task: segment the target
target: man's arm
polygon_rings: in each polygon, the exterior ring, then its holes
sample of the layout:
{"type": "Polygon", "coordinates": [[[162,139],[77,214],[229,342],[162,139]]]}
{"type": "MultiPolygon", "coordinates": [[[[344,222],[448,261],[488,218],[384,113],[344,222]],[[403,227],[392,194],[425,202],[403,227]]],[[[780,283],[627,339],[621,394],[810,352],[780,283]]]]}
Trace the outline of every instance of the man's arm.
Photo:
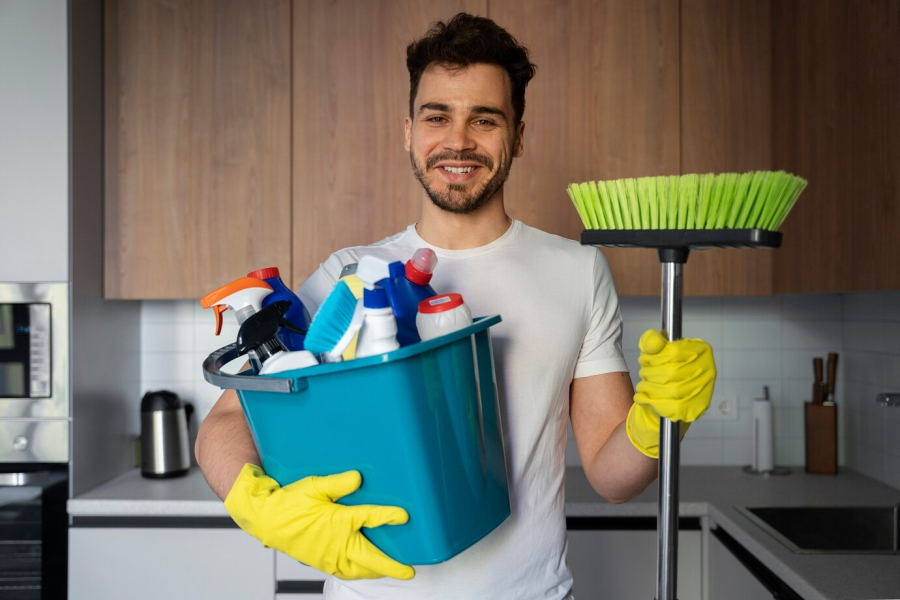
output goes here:
{"type": "Polygon", "coordinates": [[[633,389],[629,374],[625,372],[618,372],[573,379],[570,391],[570,415],[576,443],[586,476],[597,493],[613,503],[622,503],[640,494],[658,476],[658,461],[645,455],[634,447],[627,435],[625,421],[633,402],[633,389]]]}
{"type": "Polygon", "coordinates": [[[236,392],[232,390],[226,390],[203,421],[199,429],[195,447],[196,458],[207,482],[220,499],[225,499],[245,464],[261,465],[252,437],[236,392]]]}

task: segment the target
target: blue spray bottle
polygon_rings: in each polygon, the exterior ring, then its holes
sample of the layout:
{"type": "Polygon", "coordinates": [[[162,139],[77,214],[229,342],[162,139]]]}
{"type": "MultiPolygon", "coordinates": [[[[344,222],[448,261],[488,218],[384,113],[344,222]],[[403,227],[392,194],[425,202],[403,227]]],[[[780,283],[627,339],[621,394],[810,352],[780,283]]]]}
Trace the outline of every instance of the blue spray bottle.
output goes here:
{"type": "MultiPolygon", "coordinates": [[[[284,283],[280,277],[280,273],[278,267],[270,267],[251,272],[247,276],[267,281],[274,291],[264,298],[260,307],[264,308],[276,302],[286,300],[291,302],[291,306],[284,316],[286,320],[296,328],[303,331],[308,330],[311,319],[300,299],[284,283]]],[[[276,336],[282,342],[289,351],[299,351],[304,349],[305,334],[290,331],[285,328],[281,328],[276,336]]]]}
{"type": "Polygon", "coordinates": [[[416,251],[411,259],[405,263],[405,276],[399,277],[395,280],[395,285],[397,297],[403,312],[403,316],[397,316],[397,339],[401,347],[407,346],[421,341],[416,324],[416,318],[419,302],[437,295],[435,291],[429,284],[438,261],[437,256],[431,248],[421,248],[416,251]]]}

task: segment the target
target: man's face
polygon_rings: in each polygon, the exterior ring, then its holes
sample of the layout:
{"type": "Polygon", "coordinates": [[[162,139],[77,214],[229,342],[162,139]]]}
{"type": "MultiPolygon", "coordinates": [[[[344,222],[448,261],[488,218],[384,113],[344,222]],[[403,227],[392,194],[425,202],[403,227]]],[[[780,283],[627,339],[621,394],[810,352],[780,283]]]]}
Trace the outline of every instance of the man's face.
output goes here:
{"type": "Polygon", "coordinates": [[[513,157],[521,156],[523,150],[522,139],[524,124],[515,125],[511,97],[511,84],[508,74],[497,65],[475,64],[461,69],[448,69],[434,64],[422,74],[414,104],[415,113],[405,121],[405,148],[409,153],[415,175],[434,204],[444,210],[461,214],[472,213],[486,204],[502,186],[508,176],[513,157]]]}

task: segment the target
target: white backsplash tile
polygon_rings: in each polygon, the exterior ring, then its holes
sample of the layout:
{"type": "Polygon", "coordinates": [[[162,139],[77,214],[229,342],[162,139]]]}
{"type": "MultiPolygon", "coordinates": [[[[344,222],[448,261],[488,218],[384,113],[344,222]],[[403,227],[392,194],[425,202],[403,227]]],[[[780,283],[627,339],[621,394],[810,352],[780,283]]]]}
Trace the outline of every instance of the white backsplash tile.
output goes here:
{"type": "Polygon", "coordinates": [[[782,300],[780,296],[772,297],[726,297],[721,299],[721,306],[723,319],[744,321],[751,320],[780,321],[782,300]]]}
{"type": "Polygon", "coordinates": [[[843,321],[880,321],[884,319],[885,294],[881,292],[860,292],[858,293],[844,294],[842,297],[842,315],[843,321]]]}
{"type": "Polygon", "coordinates": [[[717,345],[705,338],[715,348],[720,348],[724,350],[737,349],[746,350],[757,349],[780,350],[782,346],[781,334],[782,326],[781,321],[762,321],[754,322],[752,327],[748,327],[746,321],[724,321],[721,325],[721,343],[717,345]]]}
{"type": "Polygon", "coordinates": [[[785,321],[804,321],[811,320],[840,321],[842,317],[842,309],[841,296],[837,294],[819,294],[815,295],[800,294],[782,296],[782,316],[785,321]]]}
{"type": "Polygon", "coordinates": [[[783,324],[782,333],[782,347],[787,350],[829,348],[833,351],[838,351],[842,346],[842,330],[840,321],[787,321],[783,324]]]}
{"type": "MultiPolygon", "coordinates": [[[[801,468],[804,460],[803,402],[811,397],[812,357],[840,351],[838,401],[841,408],[839,448],[844,461],[852,468],[900,488],[900,410],[876,407],[874,397],[879,391],[900,390],[900,292],[890,292],[727,298],[685,298],[683,334],[707,340],[713,345],[719,370],[714,398],[737,397],[738,410],[736,420],[700,419],[686,435],[680,456],[684,465],[745,465],[750,463],[750,404],[768,384],[776,413],[776,463],[801,468]]],[[[213,313],[202,309],[196,301],[146,301],[142,303],[142,390],[170,389],[194,404],[199,417],[203,419],[222,392],[202,379],[201,363],[208,353],[234,340],[238,325],[227,319],[221,336],[215,337],[213,313]]],[[[659,327],[659,298],[620,298],[620,305],[625,325],[623,344],[632,379],[636,382],[639,369],[637,343],[643,330],[659,327]]],[[[581,464],[571,437],[566,448],[567,465],[581,464]]],[[[228,370],[236,371],[244,361],[235,361],[228,370]]]]}

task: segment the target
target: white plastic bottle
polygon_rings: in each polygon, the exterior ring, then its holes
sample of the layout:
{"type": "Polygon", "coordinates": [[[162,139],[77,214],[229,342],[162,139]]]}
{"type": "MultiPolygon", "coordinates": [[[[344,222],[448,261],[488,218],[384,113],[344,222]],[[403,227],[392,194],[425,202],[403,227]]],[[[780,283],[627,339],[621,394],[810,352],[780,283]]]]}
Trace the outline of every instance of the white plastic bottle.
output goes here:
{"type": "Polygon", "coordinates": [[[470,309],[460,294],[451,293],[431,297],[419,303],[416,323],[421,340],[426,341],[472,325],[473,321],[470,309]]]}
{"type": "Polygon", "coordinates": [[[373,256],[366,256],[360,259],[356,274],[364,284],[363,301],[364,320],[359,335],[356,350],[356,359],[390,352],[400,347],[397,338],[397,324],[395,316],[402,316],[394,285],[395,278],[404,276],[404,268],[402,263],[398,261],[392,263],[373,256]]]}
{"type": "Polygon", "coordinates": [[[319,364],[314,356],[311,352],[304,350],[290,352],[282,351],[270,356],[264,363],[258,374],[264,375],[299,369],[319,364]]]}

